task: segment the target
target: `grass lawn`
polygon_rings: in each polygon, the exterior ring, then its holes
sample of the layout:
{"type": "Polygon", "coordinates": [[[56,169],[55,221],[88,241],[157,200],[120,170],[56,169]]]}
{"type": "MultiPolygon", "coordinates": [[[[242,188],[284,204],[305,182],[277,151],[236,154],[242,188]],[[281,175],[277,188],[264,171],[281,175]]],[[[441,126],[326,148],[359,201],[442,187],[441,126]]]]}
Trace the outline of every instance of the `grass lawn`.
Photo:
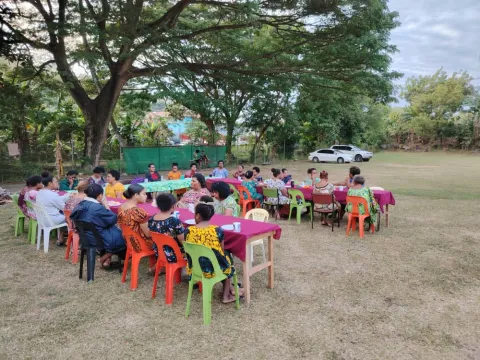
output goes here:
{"type": "MultiPolygon", "coordinates": [[[[120,274],[97,269],[95,282],[91,286],[78,279],[78,268],[63,259],[64,249],[51,246],[47,255],[27,243],[26,235],[13,238],[14,211],[11,205],[0,207],[0,309],[0,359],[154,358],[161,359],[336,359],[480,359],[480,238],[478,229],[480,208],[478,185],[480,175],[479,156],[438,153],[380,153],[371,162],[359,164],[369,186],[381,186],[394,193],[398,205],[391,207],[390,227],[360,240],[357,234],[345,237],[345,219],[334,233],[317,223],[313,231],[306,217],[301,225],[280,221],[283,230],[282,239],[275,244],[275,289],[266,289],[266,272],[255,274],[252,279],[252,304],[236,311],[233,305],[223,305],[220,300],[220,287],[215,290],[210,328],[202,326],[201,295],[194,293],[190,318],[184,318],[188,284],[179,284],[175,289],[173,306],[164,305],[164,277],[160,277],[156,300],[151,299],[152,278],[146,274],[147,261],[143,262],[138,289],[130,292],[129,285],[120,283],[120,274]]],[[[318,170],[326,169],[333,181],[347,176],[349,164],[316,164],[318,170]]],[[[273,165],[288,167],[296,180],[302,180],[311,163],[304,161],[273,165]]],[[[262,176],[270,176],[269,169],[262,167],[262,176]]]]}

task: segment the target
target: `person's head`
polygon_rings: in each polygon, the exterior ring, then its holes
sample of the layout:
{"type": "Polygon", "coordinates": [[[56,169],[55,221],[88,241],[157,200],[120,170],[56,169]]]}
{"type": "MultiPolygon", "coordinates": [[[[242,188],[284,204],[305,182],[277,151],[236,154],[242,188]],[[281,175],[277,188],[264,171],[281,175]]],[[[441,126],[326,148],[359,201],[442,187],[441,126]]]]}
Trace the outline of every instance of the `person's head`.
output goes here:
{"type": "Polygon", "coordinates": [[[252,179],[253,175],[253,171],[249,170],[245,172],[244,177],[248,180],[252,179]]]}
{"type": "Polygon", "coordinates": [[[69,181],[73,179],[74,181],[77,177],[78,173],[76,170],[69,170],[66,175],[67,180],[69,180],[69,181]]]}
{"type": "Polygon", "coordinates": [[[281,178],[282,174],[283,173],[279,170],[281,169],[273,168],[272,167],[271,171],[274,178],[281,178]]]}
{"type": "Polygon", "coordinates": [[[219,160],[217,164],[218,166],[218,168],[222,169],[224,166],[224,162],[223,160],[219,160]]]}
{"type": "Polygon", "coordinates": [[[353,178],[353,183],[354,187],[356,185],[362,185],[362,187],[365,183],[365,180],[363,176],[359,175],[355,175],[353,178]]]}
{"type": "Polygon", "coordinates": [[[242,165],[238,165],[237,168],[238,172],[239,172],[243,173],[244,171],[244,166],[242,165]]]}
{"type": "Polygon", "coordinates": [[[84,180],[80,182],[79,183],[77,187],[78,194],[84,194],[89,185],[89,184],[88,180],[84,180]]]}
{"type": "Polygon", "coordinates": [[[208,221],[212,218],[215,213],[213,202],[212,198],[208,196],[202,196],[199,201],[195,208],[195,221],[197,224],[204,221],[208,221]]]}
{"type": "Polygon", "coordinates": [[[37,190],[43,188],[42,179],[40,176],[36,175],[34,176],[32,176],[27,179],[26,184],[29,187],[37,190]]]}
{"type": "Polygon", "coordinates": [[[58,188],[58,182],[56,178],[51,175],[46,176],[48,177],[43,177],[42,179],[42,183],[45,188],[52,190],[57,190],[58,188]]]}
{"type": "Polygon", "coordinates": [[[288,174],[288,170],[286,168],[282,168],[281,170],[284,177],[286,177],[288,174]]]}
{"type": "Polygon", "coordinates": [[[190,170],[194,172],[197,170],[197,165],[195,163],[191,163],[190,166],[190,170]]]}
{"type": "Polygon", "coordinates": [[[41,178],[45,178],[51,175],[50,174],[48,171],[44,171],[40,174],[41,178]]]}
{"type": "Polygon", "coordinates": [[[307,171],[308,176],[312,179],[315,179],[316,178],[318,173],[316,168],[309,168],[307,171]]]}
{"type": "Polygon", "coordinates": [[[252,168],[253,173],[254,177],[257,177],[260,173],[260,168],[256,166],[252,168]]]}
{"type": "Polygon", "coordinates": [[[327,172],[324,170],[320,172],[320,179],[323,180],[328,180],[328,172],[327,172]]]}
{"type": "Polygon", "coordinates": [[[229,196],[230,196],[231,192],[230,188],[228,184],[222,181],[220,181],[212,184],[212,194],[214,198],[221,201],[225,199],[229,196]]]}
{"type": "Polygon", "coordinates": [[[100,179],[101,177],[105,172],[105,171],[104,167],[100,166],[98,166],[93,169],[93,174],[95,178],[100,179]]]}
{"type": "Polygon", "coordinates": [[[145,203],[147,199],[147,196],[144,187],[139,184],[132,184],[124,191],[123,196],[127,199],[132,200],[138,203],[145,203]]]}
{"type": "Polygon", "coordinates": [[[90,184],[85,191],[86,196],[90,198],[94,199],[100,202],[102,201],[103,197],[103,187],[98,184],[90,184]]]}
{"type": "Polygon", "coordinates": [[[197,153],[200,153],[200,151],[201,150],[197,149],[196,148],[195,153],[199,154],[197,153]]]}
{"type": "Polygon", "coordinates": [[[174,162],[173,164],[172,162],[172,170],[173,172],[177,172],[178,170],[178,163],[174,162]]]}
{"type": "Polygon", "coordinates": [[[109,170],[107,176],[106,181],[111,184],[114,183],[120,179],[120,173],[116,170],[109,170]]]}
{"type": "Polygon", "coordinates": [[[350,167],[349,172],[349,176],[350,178],[354,178],[356,175],[360,175],[360,173],[361,173],[359,168],[355,166],[351,166],[353,167],[350,167]]]}
{"type": "Polygon", "coordinates": [[[175,197],[172,194],[166,193],[162,194],[159,194],[156,198],[156,203],[159,210],[164,213],[172,213],[176,201],[175,197]]]}
{"type": "Polygon", "coordinates": [[[194,190],[198,191],[202,188],[205,188],[206,186],[206,182],[205,177],[201,174],[197,174],[197,173],[193,175],[191,181],[191,186],[194,190]]]}
{"type": "Polygon", "coordinates": [[[155,173],[156,168],[155,170],[155,165],[153,163],[149,163],[151,164],[148,164],[148,168],[149,172],[153,173],[154,171],[155,173]]]}

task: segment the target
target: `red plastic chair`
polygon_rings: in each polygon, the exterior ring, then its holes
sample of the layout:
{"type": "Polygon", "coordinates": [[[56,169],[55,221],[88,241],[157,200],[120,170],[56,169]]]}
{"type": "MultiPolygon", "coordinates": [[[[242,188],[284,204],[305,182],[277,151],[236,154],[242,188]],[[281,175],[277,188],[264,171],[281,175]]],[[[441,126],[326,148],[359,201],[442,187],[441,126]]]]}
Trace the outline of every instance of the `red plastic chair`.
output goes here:
{"type": "MultiPolygon", "coordinates": [[[[367,200],[362,197],[352,196],[347,196],[346,199],[347,204],[350,203],[352,204],[352,212],[348,214],[348,222],[347,226],[346,235],[348,236],[351,228],[354,232],[356,229],[356,219],[359,218],[359,230],[360,238],[364,238],[364,220],[370,216],[367,200]],[[362,216],[359,212],[359,205],[362,203],[366,213],[362,216]]],[[[374,233],[375,227],[372,223],[370,226],[370,230],[374,233]]]]}
{"type": "Polygon", "coordinates": [[[131,290],[135,290],[138,285],[138,275],[140,260],[144,257],[150,256],[150,267],[154,266],[156,262],[154,250],[149,248],[143,238],[133,230],[129,227],[125,225],[120,225],[127,245],[127,250],[124,263],[124,267],[122,275],[122,283],[125,283],[128,269],[130,257],[132,262],[131,269],[131,284],[130,286],[131,290]]]}
{"type": "Polygon", "coordinates": [[[66,246],[65,259],[68,260],[70,256],[70,251],[72,248],[72,264],[76,264],[78,261],[78,255],[79,245],[80,241],[78,233],[73,229],[72,220],[71,222],[70,217],[71,211],[64,211],[65,218],[68,226],[68,234],[66,246]]]}
{"type": "Polygon", "coordinates": [[[165,299],[165,303],[169,305],[173,303],[173,299],[174,283],[181,283],[181,269],[187,265],[187,262],[185,261],[177,242],[171,237],[166,235],[154,232],[151,232],[152,239],[156,244],[158,251],[158,257],[156,265],[152,293],[152,298],[156,298],[156,293],[159,273],[161,268],[166,267],[166,282],[165,286],[166,292],[165,299]],[[167,245],[172,248],[175,254],[177,261],[176,263],[169,263],[163,250],[163,245],[167,245]]]}
{"type": "Polygon", "coordinates": [[[238,185],[237,188],[240,195],[239,198],[239,204],[242,208],[242,217],[245,217],[248,208],[249,211],[250,210],[254,208],[259,208],[260,206],[260,201],[252,198],[250,193],[248,189],[242,185],[238,185]],[[244,198],[244,195],[246,195],[247,199],[244,198]]]}

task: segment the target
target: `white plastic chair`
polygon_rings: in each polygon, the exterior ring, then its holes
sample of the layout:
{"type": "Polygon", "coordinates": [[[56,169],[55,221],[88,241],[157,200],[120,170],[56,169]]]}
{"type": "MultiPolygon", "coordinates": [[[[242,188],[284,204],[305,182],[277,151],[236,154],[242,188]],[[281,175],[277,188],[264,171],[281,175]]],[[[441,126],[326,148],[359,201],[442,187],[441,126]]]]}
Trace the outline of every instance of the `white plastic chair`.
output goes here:
{"type": "MultiPolygon", "coordinates": [[[[263,209],[252,209],[246,213],[245,218],[250,220],[262,222],[268,222],[269,220],[269,212],[263,209]]],[[[250,253],[251,257],[250,260],[252,267],[253,265],[253,249],[254,245],[261,245],[262,247],[262,251],[263,261],[265,264],[266,260],[264,243],[263,239],[259,239],[250,243],[250,253]]]]}
{"type": "MultiPolygon", "coordinates": [[[[43,229],[44,239],[44,252],[46,253],[48,252],[50,233],[51,230],[58,229],[64,227],[68,227],[66,222],[57,225],[53,221],[42,206],[38,205],[39,204],[32,203],[33,208],[37,217],[38,226],[37,239],[37,250],[41,249],[40,248],[40,244],[42,232],[43,229]]],[[[59,238],[61,232],[57,232],[57,237],[59,238]]]]}
{"type": "Polygon", "coordinates": [[[385,189],[381,187],[379,187],[373,186],[375,187],[370,187],[370,190],[373,190],[371,191],[375,190],[379,190],[383,191],[385,189]]]}

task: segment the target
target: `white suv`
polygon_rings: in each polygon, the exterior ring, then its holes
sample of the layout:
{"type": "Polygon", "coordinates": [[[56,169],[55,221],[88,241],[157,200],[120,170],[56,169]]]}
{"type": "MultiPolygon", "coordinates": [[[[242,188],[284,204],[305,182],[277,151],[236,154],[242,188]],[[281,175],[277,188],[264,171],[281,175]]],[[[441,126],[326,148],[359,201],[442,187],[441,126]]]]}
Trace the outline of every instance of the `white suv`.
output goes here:
{"type": "Polygon", "coordinates": [[[347,154],[351,155],[355,162],[369,161],[373,156],[373,153],[361,149],[355,146],[351,145],[335,145],[330,147],[330,149],[340,151],[347,154]]]}

